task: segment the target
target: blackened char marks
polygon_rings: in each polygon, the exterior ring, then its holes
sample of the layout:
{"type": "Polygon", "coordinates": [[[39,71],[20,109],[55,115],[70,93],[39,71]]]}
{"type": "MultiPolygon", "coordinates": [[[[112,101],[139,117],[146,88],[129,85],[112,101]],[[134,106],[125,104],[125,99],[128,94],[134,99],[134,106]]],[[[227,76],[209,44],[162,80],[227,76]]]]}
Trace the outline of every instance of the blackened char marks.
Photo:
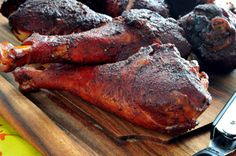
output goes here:
{"type": "Polygon", "coordinates": [[[171,44],[161,45],[155,44],[155,45],[144,47],[137,53],[130,57],[126,60],[114,63],[94,66],[86,66],[60,65],[60,67],[52,67],[45,70],[38,70],[28,67],[16,69],[14,72],[15,79],[20,83],[20,88],[30,90],[24,86],[33,86],[33,89],[38,88],[55,89],[68,91],[81,97],[92,104],[126,119],[135,124],[164,133],[178,133],[186,131],[196,126],[196,121],[198,117],[208,106],[211,99],[210,95],[207,90],[208,78],[205,73],[199,73],[196,62],[193,64],[180,57],[180,52],[171,44]],[[26,79],[23,82],[21,77],[25,74],[32,78],[30,82],[26,79]]]}
{"type": "Polygon", "coordinates": [[[170,43],[175,44],[175,45],[178,49],[180,52],[182,57],[186,57],[188,56],[190,52],[191,46],[185,38],[185,33],[183,29],[178,25],[177,21],[171,18],[163,18],[162,16],[155,12],[144,9],[134,9],[132,10],[123,12],[122,16],[127,24],[128,25],[135,27],[140,30],[143,31],[143,37],[147,38],[155,36],[159,36],[160,41],[165,44],[166,43],[170,43]]]}
{"type": "Polygon", "coordinates": [[[91,8],[97,12],[103,13],[111,16],[114,17],[120,16],[123,11],[127,9],[126,8],[129,2],[129,0],[78,0],[85,4],[89,6],[91,8]]]}
{"type": "Polygon", "coordinates": [[[2,14],[4,16],[8,18],[10,14],[17,10],[19,6],[25,2],[27,0],[4,0],[1,7],[0,11],[2,14]]]}
{"type": "Polygon", "coordinates": [[[18,10],[11,14],[9,18],[10,25],[12,26],[13,31],[18,32],[26,32],[31,33],[36,32],[41,34],[52,35],[58,35],[69,34],[73,32],[79,32],[84,31],[100,26],[109,21],[111,21],[111,17],[101,14],[95,12],[90,9],[85,5],[75,0],[28,0],[18,8],[18,10]]]}
{"type": "Polygon", "coordinates": [[[6,60],[0,59],[1,62],[8,62],[3,66],[7,66],[7,70],[2,69],[2,71],[9,71],[15,69],[11,67],[21,66],[25,64],[40,63],[60,63],[64,62],[82,64],[97,64],[114,62],[126,59],[130,56],[138,52],[141,47],[156,43],[174,43],[183,57],[187,57],[190,51],[190,45],[184,37],[184,32],[174,19],[166,19],[157,13],[146,9],[134,9],[129,11],[124,12],[121,17],[116,18],[112,21],[107,23],[101,27],[92,29],[88,31],[66,35],[49,35],[49,36],[37,34],[31,35],[27,40],[23,42],[23,46],[18,46],[14,46],[6,42],[1,44],[2,50],[6,49],[4,53],[6,60]],[[27,45],[27,49],[23,47],[27,45]],[[12,52],[16,52],[13,55],[12,52]],[[10,61],[9,58],[13,58],[10,61]],[[22,62],[22,57],[24,58],[22,62]]]}
{"type": "Polygon", "coordinates": [[[132,9],[148,9],[158,13],[164,17],[168,17],[169,15],[169,11],[166,4],[165,4],[164,0],[134,0],[133,6],[132,9]]]}
{"type": "Polygon", "coordinates": [[[184,28],[188,40],[191,44],[194,51],[202,63],[204,67],[210,70],[218,71],[222,72],[226,71],[230,71],[236,68],[236,35],[236,20],[235,16],[230,11],[220,8],[213,4],[206,4],[204,5],[200,5],[196,7],[193,11],[183,17],[179,21],[180,25],[184,28]]]}

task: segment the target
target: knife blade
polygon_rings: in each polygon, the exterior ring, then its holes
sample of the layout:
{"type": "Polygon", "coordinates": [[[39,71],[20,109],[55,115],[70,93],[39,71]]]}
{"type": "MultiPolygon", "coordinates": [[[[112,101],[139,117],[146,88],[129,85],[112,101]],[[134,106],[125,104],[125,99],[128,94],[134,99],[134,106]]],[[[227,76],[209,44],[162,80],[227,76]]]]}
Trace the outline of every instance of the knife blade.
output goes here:
{"type": "Polygon", "coordinates": [[[224,156],[229,154],[235,151],[236,149],[236,91],[218,115],[212,124],[210,139],[210,142],[208,147],[200,151],[193,155],[194,156],[224,156]]]}

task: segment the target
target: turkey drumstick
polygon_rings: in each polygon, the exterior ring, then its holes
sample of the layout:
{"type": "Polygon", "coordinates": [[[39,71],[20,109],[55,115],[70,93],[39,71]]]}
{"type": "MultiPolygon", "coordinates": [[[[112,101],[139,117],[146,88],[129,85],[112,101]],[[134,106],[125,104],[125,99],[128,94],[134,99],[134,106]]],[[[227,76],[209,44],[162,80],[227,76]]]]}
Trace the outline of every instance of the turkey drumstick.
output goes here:
{"type": "Polygon", "coordinates": [[[172,19],[165,19],[157,13],[143,9],[135,9],[123,13],[123,15],[112,22],[110,22],[103,26],[86,32],[62,36],[45,36],[37,34],[33,35],[24,42],[22,46],[17,46],[15,47],[9,43],[2,43],[1,46],[0,65],[1,71],[12,71],[15,67],[27,64],[38,63],[67,62],[83,64],[93,64],[111,62],[127,59],[131,55],[137,52],[140,47],[149,45],[153,43],[174,43],[183,56],[187,56],[190,50],[190,46],[186,39],[183,37],[184,33],[182,28],[178,26],[176,22],[172,19]]]}
{"type": "Polygon", "coordinates": [[[167,133],[177,133],[185,131],[196,126],[196,118],[207,108],[211,98],[207,90],[208,82],[207,74],[198,72],[199,67],[195,61],[190,62],[180,57],[179,53],[174,46],[169,44],[161,45],[156,45],[158,44],[143,48],[137,53],[130,57],[126,60],[114,63],[95,66],[84,66],[82,67],[70,65],[53,65],[44,70],[39,70],[29,67],[24,67],[16,69],[13,73],[17,82],[19,82],[21,91],[28,91],[43,88],[48,89],[65,90],[79,96],[92,104],[124,118],[131,122],[144,127],[167,133]]]}
{"type": "Polygon", "coordinates": [[[22,41],[26,39],[30,35],[34,32],[41,34],[48,35],[57,35],[70,34],[74,32],[80,32],[89,30],[93,28],[100,26],[113,19],[109,16],[95,12],[85,5],[75,0],[29,0],[24,3],[14,12],[9,16],[9,24],[11,25],[13,33],[18,39],[22,41]]]}
{"type": "MultiPolygon", "coordinates": [[[[14,4],[14,0],[7,0],[2,6],[0,11],[9,19],[9,23],[15,36],[21,41],[23,41],[34,32],[45,35],[57,35],[70,34],[74,32],[80,32],[88,30],[100,26],[106,22],[111,21],[111,17],[103,14],[98,13],[92,10],[85,5],[75,0],[16,0],[14,4]],[[10,10],[12,12],[10,15],[10,10]]],[[[91,2],[91,6],[98,5],[102,5],[98,8],[106,7],[105,11],[99,11],[106,13],[118,16],[125,10],[129,10],[133,8],[143,8],[150,9],[161,14],[166,17],[168,13],[168,11],[163,2],[156,1],[152,0],[133,1],[133,0],[126,4],[123,0],[122,2],[107,0],[100,2],[100,0],[98,2],[94,1],[91,2]],[[118,6],[125,3],[126,9],[123,9],[118,6]],[[117,14],[117,9],[120,11],[117,14]]],[[[85,3],[90,5],[89,1],[84,1],[85,3]]]]}
{"type": "MultiPolygon", "coordinates": [[[[132,9],[148,9],[157,12],[163,16],[164,17],[168,17],[168,13],[169,13],[167,6],[164,1],[165,0],[78,0],[76,1],[81,2],[86,5],[90,7],[92,10],[109,15],[113,17],[116,17],[121,15],[123,11],[126,11],[132,9]]],[[[21,4],[25,3],[26,0],[5,0],[2,5],[0,12],[6,17],[7,17],[12,13],[18,9],[20,5],[21,4]]],[[[27,0],[28,2],[26,3],[32,3],[29,1],[42,1],[40,0],[27,0]]],[[[50,0],[49,0],[49,2],[50,4],[50,0]]]]}

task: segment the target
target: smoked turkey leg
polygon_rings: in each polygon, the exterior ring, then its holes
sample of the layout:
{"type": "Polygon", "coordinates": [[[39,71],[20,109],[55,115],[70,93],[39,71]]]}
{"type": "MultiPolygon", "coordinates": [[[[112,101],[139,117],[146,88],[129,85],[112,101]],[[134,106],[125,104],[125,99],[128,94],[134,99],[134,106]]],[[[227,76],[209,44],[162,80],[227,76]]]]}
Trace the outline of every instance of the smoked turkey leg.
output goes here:
{"type": "Polygon", "coordinates": [[[197,118],[208,106],[211,98],[207,90],[208,84],[208,76],[204,73],[199,73],[199,67],[195,61],[190,62],[180,57],[178,50],[174,46],[169,44],[163,45],[156,44],[148,47],[143,48],[136,54],[130,57],[126,60],[114,63],[95,66],[85,66],[81,67],[70,65],[52,65],[44,70],[37,70],[33,68],[27,67],[18,68],[13,72],[16,80],[20,85],[21,91],[28,91],[41,88],[63,90],[68,91],[79,96],[90,103],[124,118],[133,123],[144,127],[156,130],[160,132],[169,133],[179,133],[195,127],[197,118]]]}

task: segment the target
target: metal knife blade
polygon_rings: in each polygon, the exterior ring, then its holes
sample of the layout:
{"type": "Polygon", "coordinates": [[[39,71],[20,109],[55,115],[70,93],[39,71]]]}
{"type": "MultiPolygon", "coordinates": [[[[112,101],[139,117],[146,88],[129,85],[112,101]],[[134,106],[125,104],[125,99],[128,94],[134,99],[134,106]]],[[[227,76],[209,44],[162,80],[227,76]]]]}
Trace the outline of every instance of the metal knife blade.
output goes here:
{"type": "Polygon", "coordinates": [[[230,99],[222,110],[213,122],[212,127],[209,147],[205,148],[192,156],[224,156],[236,150],[236,91],[233,96],[230,99]]]}

